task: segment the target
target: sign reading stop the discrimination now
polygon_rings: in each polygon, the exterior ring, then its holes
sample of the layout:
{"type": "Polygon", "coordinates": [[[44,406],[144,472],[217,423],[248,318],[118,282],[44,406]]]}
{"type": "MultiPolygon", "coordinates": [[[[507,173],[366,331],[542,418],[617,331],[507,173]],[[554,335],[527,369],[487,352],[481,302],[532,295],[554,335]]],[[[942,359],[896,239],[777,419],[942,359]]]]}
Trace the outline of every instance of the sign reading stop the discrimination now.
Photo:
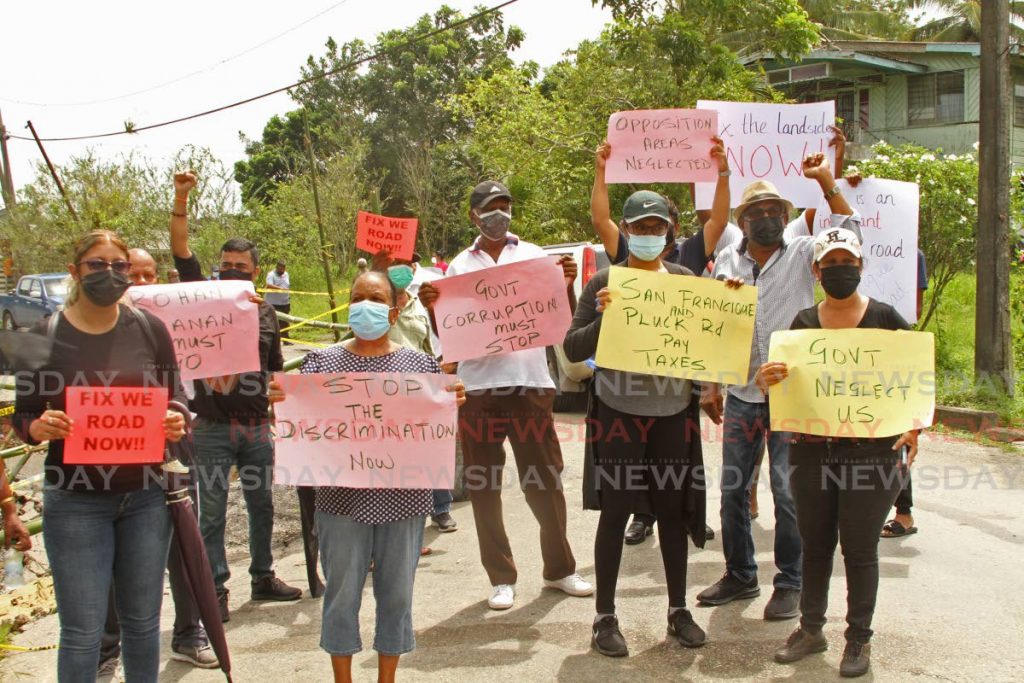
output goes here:
{"type": "Polygon", "coordinates": [[[72,435],[64,441],[64,464],[125,465],[162,463],[164,458],[165,436],[163,422],[167,412],[168,400],[168,389],[161,387],[67,387],[66,392],[66,413],[73,422],[72,435]]]}

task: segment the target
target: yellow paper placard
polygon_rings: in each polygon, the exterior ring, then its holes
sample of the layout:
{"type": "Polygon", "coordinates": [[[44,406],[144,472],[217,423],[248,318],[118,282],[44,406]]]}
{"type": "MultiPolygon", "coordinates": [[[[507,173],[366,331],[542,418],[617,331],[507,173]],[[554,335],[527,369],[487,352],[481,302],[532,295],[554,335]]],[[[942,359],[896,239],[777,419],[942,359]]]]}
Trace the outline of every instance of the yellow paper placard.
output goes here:
{"type": "Polygon", "coordinates": [[[811,329],[774,332],[770,340],[769,360],[787,363],[790,376],[769,390],[771,423],[774,430],[827,436],[875,438],[891,436],[932,425],[935,404],[934,339],[932,333],[855,328],[851,329],[811,329]]]}
{"type": "Polygon", "coordinates": [[[748,371],[757,301],[756,287],[744,286],[737,290],[729,289],[721,282],[704,278],[652,272],[627,267],[611,267],[608,286],[613,298],[603,315],[595,361],[599,367],[648,374],[744,385],[748,371]]]}

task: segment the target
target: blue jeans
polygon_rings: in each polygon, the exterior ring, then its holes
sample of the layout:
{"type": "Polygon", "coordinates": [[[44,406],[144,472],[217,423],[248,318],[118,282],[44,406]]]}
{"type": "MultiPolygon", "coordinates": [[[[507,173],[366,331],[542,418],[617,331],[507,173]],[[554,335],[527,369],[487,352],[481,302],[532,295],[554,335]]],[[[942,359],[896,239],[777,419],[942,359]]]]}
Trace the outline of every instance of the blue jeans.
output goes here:
{"type": "Polygon", "coordinates": [[[767,432],[770,481],[775,511],[775,561],[778,571],[773,582],[775,587],[799,589],[801,585],[801,544],[789,481],[789,442],[792,436],[787,432],[769,432],[769,403],[749,403],[729,395],[725,407],[724,428],[721,514],[723,547],[728,572],[742,581],[749,581],[757,577],[757,567],[749,513],[750,490],[758,458],[763,451],[767,432]]]}
{"type": "Polygon", "coordinates": [[[160,614],[171,529],[170,516],[161,486],[152,487],[125,494],[80,492],[45,488],[43,502],[43,522],[47,553],[53,577],[60,627],[57,673],[59,683],[93,682],[96,674],[111,582],[115,589],[117,608],[121,623],[122,659],[126,680],[136,683],[157,682],[160,663],[160,614]]]}
{"type": "Polygon", "coordinates": [[[274,517],[272,490],[274,451],[268,423],[252,426],[240,422],[224,423],[200,419],[194,423],[193,432],[198,462],[195,473],[200,505],[200,528],[218,592],[222,591],[231,574],[226,557],[224,537],[231,466],[237,468],[248,515],[250,561],[249,572],[253,581],[273,575],[272,540],[274,517]]]}
{"type": "Polygon", "coordinates": [[[433,509],[432,516],[436,516],[445,513],[450,513],[453,500],[453,496],[451,490],[442,490],[438,489],[433,491],[433,509]]]}
{"type": "Polygon", "coordinates": [[[374,648],[379,654],[395,656],[412,651],[416,647],[412,621],[413,586],[424,533],[425,516],[418,516],[385,524],[368,524],[357,522],[348,516],[336,515],[317,510],[315,517],[326,587],[324,597],[320,647],[332,656],[349,656],[362,651],[359,623],[359,616],[363,591],[372,560],[375,566],[373,573],[373,590],[376,603],[376,620],[374,648]]]}

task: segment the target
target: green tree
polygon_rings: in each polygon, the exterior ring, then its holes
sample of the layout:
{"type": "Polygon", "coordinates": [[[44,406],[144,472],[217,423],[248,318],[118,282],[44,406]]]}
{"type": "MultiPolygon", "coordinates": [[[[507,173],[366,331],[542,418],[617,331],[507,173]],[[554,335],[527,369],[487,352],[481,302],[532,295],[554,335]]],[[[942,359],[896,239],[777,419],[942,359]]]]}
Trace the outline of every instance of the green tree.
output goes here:
{"type": "MultiPolygon", "coordinates": [[[[915,10],[926,10],[940,16],[925,21],[912,29],[909,35],[910,40],[936,42],[980,42],[981,20],[981,0],[908,0],[908,6],[915,10]]],[[[1010,8],[1010,35],[1018,41],[1024,40],[1024,3],[1020,0],[1008,0],[1010,8]]]]}

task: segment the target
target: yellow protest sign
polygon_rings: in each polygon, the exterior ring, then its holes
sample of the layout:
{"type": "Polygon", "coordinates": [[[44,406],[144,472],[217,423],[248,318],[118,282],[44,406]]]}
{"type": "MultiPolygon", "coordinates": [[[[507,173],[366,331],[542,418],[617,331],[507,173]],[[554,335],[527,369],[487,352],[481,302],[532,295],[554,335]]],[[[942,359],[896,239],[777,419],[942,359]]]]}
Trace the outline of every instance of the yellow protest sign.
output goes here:
{"type": "Polygon", "coordinates": [[[774,332],[770,340],[769,360],[787,363],[790,376],[769,390],[772,429],[824,436],[875,438],[890,436],[932,425],[935,403],[934,338],[932,333],[853,328],[849,329],[811,329],[774,332]]]}
{"type": "Polygon", "coordinates": [[[595,361],[599,367],[648,374],[736,384],[745,384],[748,371],[757,301],[757,288],[745,286],[737,290],[729,289],[721,282],[704,278],[652,272],[632,268],[611,267],[608,286],[613,298],[603,315],[595,361]]]}

